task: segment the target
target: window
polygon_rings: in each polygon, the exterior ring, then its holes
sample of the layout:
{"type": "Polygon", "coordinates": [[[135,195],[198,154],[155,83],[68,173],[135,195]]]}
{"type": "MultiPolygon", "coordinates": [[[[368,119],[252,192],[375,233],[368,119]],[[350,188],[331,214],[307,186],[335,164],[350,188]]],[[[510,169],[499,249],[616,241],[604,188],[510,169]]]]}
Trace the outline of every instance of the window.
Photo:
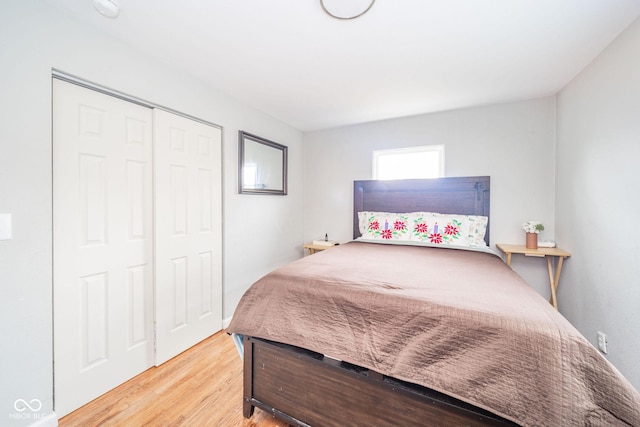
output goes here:
{"type": "Polygon", "coordinates": [[[432,178],[444,177],[444,145],[425,146],[373,151],[373,179],[387,180],[400,179],[409,179],[432,178]]]}

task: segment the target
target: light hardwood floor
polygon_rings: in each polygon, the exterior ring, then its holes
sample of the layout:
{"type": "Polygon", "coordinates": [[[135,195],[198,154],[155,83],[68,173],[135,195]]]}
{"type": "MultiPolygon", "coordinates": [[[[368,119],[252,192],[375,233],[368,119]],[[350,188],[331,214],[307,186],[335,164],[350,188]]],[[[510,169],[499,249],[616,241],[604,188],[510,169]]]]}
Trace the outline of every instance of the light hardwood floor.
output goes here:
{"type": "Polygon", "coordinates": [[[159,367],[155,367],[146,371],[61,419],[59,427],[83,426],[201,426],[286,427],[290,425],[257,408],[249,421],[242,417],[242,363],[230,336],[221,331],[159,367]]]}

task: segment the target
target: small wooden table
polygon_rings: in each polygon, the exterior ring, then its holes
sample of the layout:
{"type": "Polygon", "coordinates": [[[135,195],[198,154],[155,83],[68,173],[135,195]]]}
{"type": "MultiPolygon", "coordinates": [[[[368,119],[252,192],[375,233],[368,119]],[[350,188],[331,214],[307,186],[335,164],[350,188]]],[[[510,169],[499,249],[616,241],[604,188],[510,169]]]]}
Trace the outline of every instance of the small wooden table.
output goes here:
{"type": "Polygon", "coordinates": [[[570,257],[570,253],[558,248],[548,248],[540,247],[537,249],[527,249],[524,245],[496,244],[497,248],[506,254],[506,264],[510,267],[512,254],[522,254],[526,256],[539,257],[545,257],[547,262],[547,266],[549,277],[551,292],[551,298],[550,302],[556,309],[558,308],[556,291],[559,285],[559,281],[564,259],[570,257]],[[556,268],[554,273],[553,259],[555,257],[558,259],[556,268]]]}
{"type": "Polygon", "coordinates": [[[310,255],[311,255],[324,250],[329,249],[338,245],[319,245],[311,243],[303,244],[303,248],[307,249],[309,254],[310,255]]]}

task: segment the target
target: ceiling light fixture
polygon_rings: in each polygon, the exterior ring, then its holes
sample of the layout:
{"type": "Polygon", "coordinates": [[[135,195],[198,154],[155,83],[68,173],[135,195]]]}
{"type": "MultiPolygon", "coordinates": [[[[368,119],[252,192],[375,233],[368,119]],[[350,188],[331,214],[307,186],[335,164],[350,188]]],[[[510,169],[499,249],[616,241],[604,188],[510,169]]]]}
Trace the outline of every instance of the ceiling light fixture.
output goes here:
{"type": "Polygon", "coordinates": [[[119,15],[120,7],[116,0],[93,0],[93,4],[97,11],[104,16],[110,18],[115,18],[119,15]]]}
{"type": "Polygon", "coordinates": [[[358,18],[368,12],[374,4],[376,0],[352,0],[348,1],[342,0],[320,0],[321,7],[328,15],[336,19],[343,20],[349,20],[358,18]]]}

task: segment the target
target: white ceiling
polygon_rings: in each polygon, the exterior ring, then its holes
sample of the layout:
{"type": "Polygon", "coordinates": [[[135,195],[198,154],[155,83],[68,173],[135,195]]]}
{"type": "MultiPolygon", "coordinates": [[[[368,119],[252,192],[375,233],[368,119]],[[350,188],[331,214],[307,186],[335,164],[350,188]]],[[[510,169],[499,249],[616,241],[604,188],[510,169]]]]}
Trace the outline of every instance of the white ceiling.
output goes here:
{"type": "Polygon", "coordinates": [[[389,118],[546,96],[556,93],[587,65],[640,14],[640,0],[378,0],[367,14],[355,20],[340,21],[325,15],[318,0],[121,0],[121,14],[116,20],[98,15],[90,0],[45,0],[88,24],[189,73],[210,85],[300,130],[307,131],[389,118]]]}

